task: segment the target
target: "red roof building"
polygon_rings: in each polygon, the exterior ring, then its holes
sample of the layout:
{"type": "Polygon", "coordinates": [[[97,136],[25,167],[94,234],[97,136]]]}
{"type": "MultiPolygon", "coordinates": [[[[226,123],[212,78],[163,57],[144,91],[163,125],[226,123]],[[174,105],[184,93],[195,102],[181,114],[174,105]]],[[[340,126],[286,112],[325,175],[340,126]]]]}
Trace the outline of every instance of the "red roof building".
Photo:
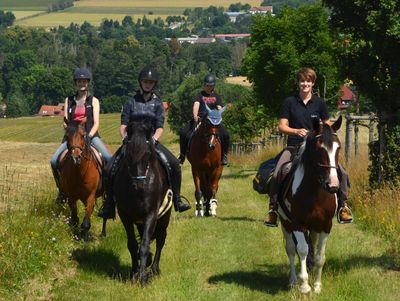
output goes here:
{"type": "Polygon", "coordinates": [[[39,110],[38,114],[36,115],[41,116],[63,116],[64,112],[63,110],[63,106],[59,105],[42,105],[39,110]]]}
{"type": "Polygon", "coordinates": [[[338,108],[341,109],[345,109],[350,107],[350,106],[358,101],[357,95],[347,86],[346,85],[342,85],[340,89],[341,95],[338,100],[338,108]]]}

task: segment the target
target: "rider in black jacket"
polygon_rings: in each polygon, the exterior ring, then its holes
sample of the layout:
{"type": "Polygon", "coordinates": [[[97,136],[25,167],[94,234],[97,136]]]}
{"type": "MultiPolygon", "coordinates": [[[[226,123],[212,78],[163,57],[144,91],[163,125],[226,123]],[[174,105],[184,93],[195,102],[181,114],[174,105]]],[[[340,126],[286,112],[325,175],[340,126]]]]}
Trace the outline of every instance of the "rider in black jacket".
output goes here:
{"type": "Polygon", "coordinates": [[[123,108],[121,119],[120,134],[123,139],[123,144],[118,150],[114,156],[112,161],[106,166],[104,175],[105,179],[105,202],[103,206],[98,212],[98,216],[105,218],[115,218],[115,203],[112,189],[113,185],[114,176],[117,170],[123,151],[124,146],[127,141],[127,126],[137,115],[150,115],[154,116],[153,121],[153,126],[154,130],[153,137],[155,141],[156,149],[158,155],[164,166],[168,167],[171,177],[171,187],[173,194],[173,201],[175,210],[179,212],[185,211],[191,208],[190,204],[184,203],[181,199],[180,195],[181,179],[181,170],[179,162],[171,152],[158,141],[163,132],[164,120],[164,109],[161,101],[153,91],[159,79],[158,72],[152,67],[147,66],[141,71],[138,78],[140,88],[137,92],[134,97],[130,98],[123,108]]]}

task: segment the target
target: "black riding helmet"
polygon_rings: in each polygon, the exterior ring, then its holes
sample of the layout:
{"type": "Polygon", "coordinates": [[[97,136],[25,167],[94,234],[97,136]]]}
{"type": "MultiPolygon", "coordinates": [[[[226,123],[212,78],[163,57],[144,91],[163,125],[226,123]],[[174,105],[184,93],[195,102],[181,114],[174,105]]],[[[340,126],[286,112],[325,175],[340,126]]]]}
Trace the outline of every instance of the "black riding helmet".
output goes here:
{"type": "Polygon", "coordinates": [[[210,74],[209,74],[205,76],[204,81],[203,81],[205,85],[215,85],[216,83],[216,79],[214,75],[210,74]]]}
{"type": "Polygon", "coordinates": [[[154,67],[150,66],[146,66],[141,70],[139,74],[138,79],[139,84],[143,91],[143,89],[141,83],[142,80],[151,80],[155,82],[153,89],[155,88],[159,80],[159,74],[157,70],[154,67]]]}
{"type": "Polygon", "coordinates": [[[91,72],[86,68],[79,68],[75,70],[74,75],[74,81],[78,80],[79,79],[86,79],[90,81],[92,78],[91,72]]]}

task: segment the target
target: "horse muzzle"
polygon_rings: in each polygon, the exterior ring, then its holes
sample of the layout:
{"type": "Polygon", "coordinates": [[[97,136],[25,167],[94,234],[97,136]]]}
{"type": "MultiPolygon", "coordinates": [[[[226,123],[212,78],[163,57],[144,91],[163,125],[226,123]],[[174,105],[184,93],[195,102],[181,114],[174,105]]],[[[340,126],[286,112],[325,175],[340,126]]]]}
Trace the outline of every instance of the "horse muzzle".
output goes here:
{"type": "Polygon", "coordinates": [[[211,143],[209,143],[208,146],[210,150],[214,150],[215,149],[215,145],[211,143]]]}
{"type": "Polygon", "coordinates": [[[336,186],[333,186],[328,183],[326,183],[324,187],[324,189],[328,192],[332,194],[337,193],[339,189],[339,187],[335,185],[336,186]]]}

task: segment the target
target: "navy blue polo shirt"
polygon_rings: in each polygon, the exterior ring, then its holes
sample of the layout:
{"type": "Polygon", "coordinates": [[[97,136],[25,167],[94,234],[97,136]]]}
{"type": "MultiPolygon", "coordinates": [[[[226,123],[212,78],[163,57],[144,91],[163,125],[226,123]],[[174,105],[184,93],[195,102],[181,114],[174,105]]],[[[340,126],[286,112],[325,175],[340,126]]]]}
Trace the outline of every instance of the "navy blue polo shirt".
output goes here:
{"type": "MultiPolygon", "coordinates": [[[[289,123],[289,127],[297,129],[303,128],[309,130],[313,130],[312,118],[318,118],[323,121],[329,119],[329,115],[326,103],[323,99],[313,94],[311,98],[305,105],[304,103],[298,94],[297,95],[286,98],[284,102],[280,116],[280,118],[288,119],[289,123]]],[[[303,138],[298,136],[289,135],[287,143],[288,146],[295,146],[303,142],[303,138]]]]}

